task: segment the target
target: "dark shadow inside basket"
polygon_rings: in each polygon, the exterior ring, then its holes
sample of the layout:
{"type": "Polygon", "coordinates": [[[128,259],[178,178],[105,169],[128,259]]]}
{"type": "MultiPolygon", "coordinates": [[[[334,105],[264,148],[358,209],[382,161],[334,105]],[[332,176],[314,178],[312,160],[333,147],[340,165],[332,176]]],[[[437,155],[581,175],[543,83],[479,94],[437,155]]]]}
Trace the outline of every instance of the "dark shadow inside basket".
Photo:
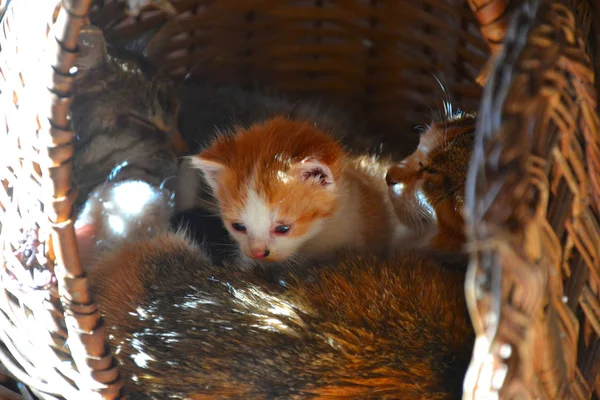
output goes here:
{"type": "Polygon", "coordinates": [[[145,52],[149,61],[173,75],[176,80],[188,79],[274,90],[290,97],[316,96],[333,101],[367,123],[367,132],[396,149],[410,149],[417,145],[413,127],[440,117],[446,100],[462,109],[476,110],[481,89],[475,80],[487,57],[487,46],[479,33],[477,24],[467,4],[454,5],[442,1],[430,6],[427,2],[331,2],[324,1],[256,2],[243,7],[242,2],[175,2],[178,17],[167,19],[162,11],[145,11],[136,18],[124,15],[124,4],[107,1],[103,7],[91,11],[91,20],[103,29],[108,41],[119,47],[138,47],[151,36],[145,52]]]}

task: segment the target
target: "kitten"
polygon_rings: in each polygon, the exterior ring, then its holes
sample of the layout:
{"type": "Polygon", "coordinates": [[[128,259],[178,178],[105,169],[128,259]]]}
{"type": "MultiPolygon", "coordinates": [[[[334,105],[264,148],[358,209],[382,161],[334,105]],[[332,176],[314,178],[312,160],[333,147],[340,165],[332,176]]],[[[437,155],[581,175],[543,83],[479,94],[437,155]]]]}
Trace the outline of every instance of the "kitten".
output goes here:
{"type": "Polygon", "coordinates": [[[268,282],[257,272],[211,267],[200,249],[180,234],[170,234],[123,246],[115,252],[106,255],[91,272],[89,281],[104,313],[111,343],[116,350],[130,399],[199,399],[218,398],[253,399],[347,398],[455,399],[460,397],[462,381],[469,359],[473,338],[462,293],[463,274],[444,269],[430,259],[408,255],[384,263],[369,257],[346,256],[325,268],[312,268],[299,277],[289,276],[279,284],[268,282]]]}
{"type": "Polygon", "coordinates": [[[463,209],[465,186],[469,163],[473,149],[476,117],[473,113],[458,113],[447,120],[433,124],[421,135],[419,145],[414,153],[389,169],[386,176],[390,195],[398,218],[411,229],[415,245],[445,252],[460,250],[465,240],[463,209]]]}
{"type": "Polygon", "coordinates": [[[74,143],[73,175],[80,192],[75,207],[77,212],[93,190],[109,178],[114,181],[129,179],[143,181],[158,186],[168,177],[176,175],[178,164],[177,154],[184,153],[188,150],[176,127],[177,101],[169,80],[158,75],[149,78],[140,68],[140,63],[135,59],[114,58],[109,52],[101,30],[93,26],[85,26],[79,38],[80,55],[75,65],[78,69],[74,86],[74,98],[70,109],[72,126],[76,136],[74,143]]]}
{"type": "MultiPolygon", "coordinates": [[[[312,98],[297,102],[283,96],[278,95],[267,89],[247,89],[236,86],[220,86],[194,81],[184,81],[178,90],[178,99],[180,105],[178,123],[183,139],[193,154],[198,153],[221,132],[231,132],[242,126],[250,126],[283,115],[296,119],[313,121],[325,130],[335,133],[336,137],[347,147],[361,151],[375,146],[367,137],[364,125],[339,109],[331,102],[327,102],[323,99],[312,98]]],[[[218,208],[211,204],[210,189],[199,177],[197,171],[192,169],[187,163],[183,163],[178,177],[179,185],[176,202],[178,212],[184,212],[194,208],[200,207],[218,214],[218,208]]]]}
{"type": "Polygon", "coordinates": [[[299,118],[284,114],[246,127],[239,127],[233,132],[217,136],[210,146],[190,159],[191,164],[202,172],[216,199],[223,224],[238,244],[244,257],[265,262],[280,262],[319,258],[330,255],[344,248],[368,251],[378,256],[387,256],[393,243],[399,226],[388,198],[385,177],[388,165],[375,157],[352,157],[346,152],[330,127],[320,125],[318,120],[299,118]]]}

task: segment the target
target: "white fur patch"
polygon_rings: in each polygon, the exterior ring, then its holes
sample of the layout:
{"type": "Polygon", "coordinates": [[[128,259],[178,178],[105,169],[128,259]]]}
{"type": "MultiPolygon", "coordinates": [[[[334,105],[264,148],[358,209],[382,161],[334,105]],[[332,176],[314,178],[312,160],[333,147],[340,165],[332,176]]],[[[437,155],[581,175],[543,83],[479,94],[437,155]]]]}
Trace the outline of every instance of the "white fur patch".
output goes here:
{"type": "MultiPolygon", "coordinates": [[[[270,255],[266,261],[275,261],[280,262],[288,260],[299,260],[297,252],[306,241],[318,235],[322,230],[324,221],[318,220],[313,223],[305,234],[300,236],[286,235],[273,235],[272,230],[273,226],[279,217],[277,209],[270,209],[268,205],[268,201],[255,190],[254,179],[250,179],[247,185],[247,190],[243,208],[239,216],[241,222],[243,222],[246,228],[246,234],[241,234],[230,229],[230,231],[240,245],[241,250],[249,257],[252,250],[269,250],[270,255]]],[[[290,219],[294,216],[286,216],[290,219]]]]}
{"type": "Polygon", "coordinates": [[[443,132],[439,132],[439,128],[434,127],[431,128],[424,134],[420,137],[418,148],[426,155],[436,148],[440,145],[440,140],[443,132]]]}
{"type": "Polygon", "coordinates": [[[206,160],[198,156],[190,156],[186,158],[188,163],[191,167],[199,170],[203,172],[204,177],[208,183],[211,187],[213,191],[216,191],[218,184],[218,178],[221,173],[225,168],[224,165],[214,161],[206,160]]]}
{"type": "Polygon", "coordinates": [[[241,215],[241,220],[245,223],[248,235],[253,238],[266,240],[264,241],[267,242],[270,236],[270,230],[272,222],[272,217],[271,212],[264,199],[260,197],[254,189],[250,187],[247,193],[246,200],[241,215]]]}
{"type": "Polygon", "coordinates": [[[436,218],[436,213],[433,207],[430,203],[427,198],[424,194],[420,188],[415,194],[416,199],[418,204],[425,212],[428,215],[433,219],[435,220],[436,218]]]}
{"type": "Polygon", "coordinates": [[[404,190],[404,186],[406,186],[402,183],[397,183],[392,186],[392,190],[394,194],[398,197],[402,196],[404,190]]]}

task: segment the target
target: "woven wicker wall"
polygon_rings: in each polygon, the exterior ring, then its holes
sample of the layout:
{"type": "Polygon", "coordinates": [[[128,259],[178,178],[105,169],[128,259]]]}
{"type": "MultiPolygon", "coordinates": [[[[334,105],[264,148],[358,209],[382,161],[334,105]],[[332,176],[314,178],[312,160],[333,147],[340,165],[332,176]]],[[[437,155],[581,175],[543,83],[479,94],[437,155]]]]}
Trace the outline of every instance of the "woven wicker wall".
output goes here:
{"type": "Polygon", "coordinates": [[[356,115],[367,120],[372,134],[401,144],[406,149],[417,142],[411,128],[439,116],[443,101],[447,99],[432,74],[436,75],[448,88],[448,96],[461,107],[476,109],[481,88],[474,81],[487,56],[487,47],[480,35],[472,13],[465,2],[458,0],[413,1],[347,0],[282,1],[278,0],[244,0],[194,1],[172,1],[179,14],[165,23],[165,13],[160,11],[143,12],[137,17],[124,17],[124,5],[110,1],[91,14],[92,20],[105,29],[108,39],[120,44],[129,40],[140,32],[161,28],[147,49],[148,58],[181,79],[191,71],[191,76],[212,81],[269,87],[289,94],[331,96],[356,115]]]}

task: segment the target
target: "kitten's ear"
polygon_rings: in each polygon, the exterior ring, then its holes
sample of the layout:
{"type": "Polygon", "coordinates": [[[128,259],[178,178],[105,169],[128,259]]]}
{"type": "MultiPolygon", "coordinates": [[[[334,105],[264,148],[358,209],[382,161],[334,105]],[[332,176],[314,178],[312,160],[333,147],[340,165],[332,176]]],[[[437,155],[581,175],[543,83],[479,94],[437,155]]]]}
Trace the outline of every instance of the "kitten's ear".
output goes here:
{"type": "Polygon", "coordinates": [[[188,162],[192,167],[192,168],[200,170],[203,174],[206,180],[211,187],[214,192],[218,186],[219,177],[226,167],[223,164],[203,158],[200,153],[200,155],[198,155],[187,157],[188,162]]]}
{"type": "Polygon", "coordinates": [[[335,182],[333,174],[330,168],[324,163],[314,158],[307,158],[292,165],[291,171],[301,179],[310,182],[318,183],[324,187],[331,190],[335,187],[335,182]]]}

